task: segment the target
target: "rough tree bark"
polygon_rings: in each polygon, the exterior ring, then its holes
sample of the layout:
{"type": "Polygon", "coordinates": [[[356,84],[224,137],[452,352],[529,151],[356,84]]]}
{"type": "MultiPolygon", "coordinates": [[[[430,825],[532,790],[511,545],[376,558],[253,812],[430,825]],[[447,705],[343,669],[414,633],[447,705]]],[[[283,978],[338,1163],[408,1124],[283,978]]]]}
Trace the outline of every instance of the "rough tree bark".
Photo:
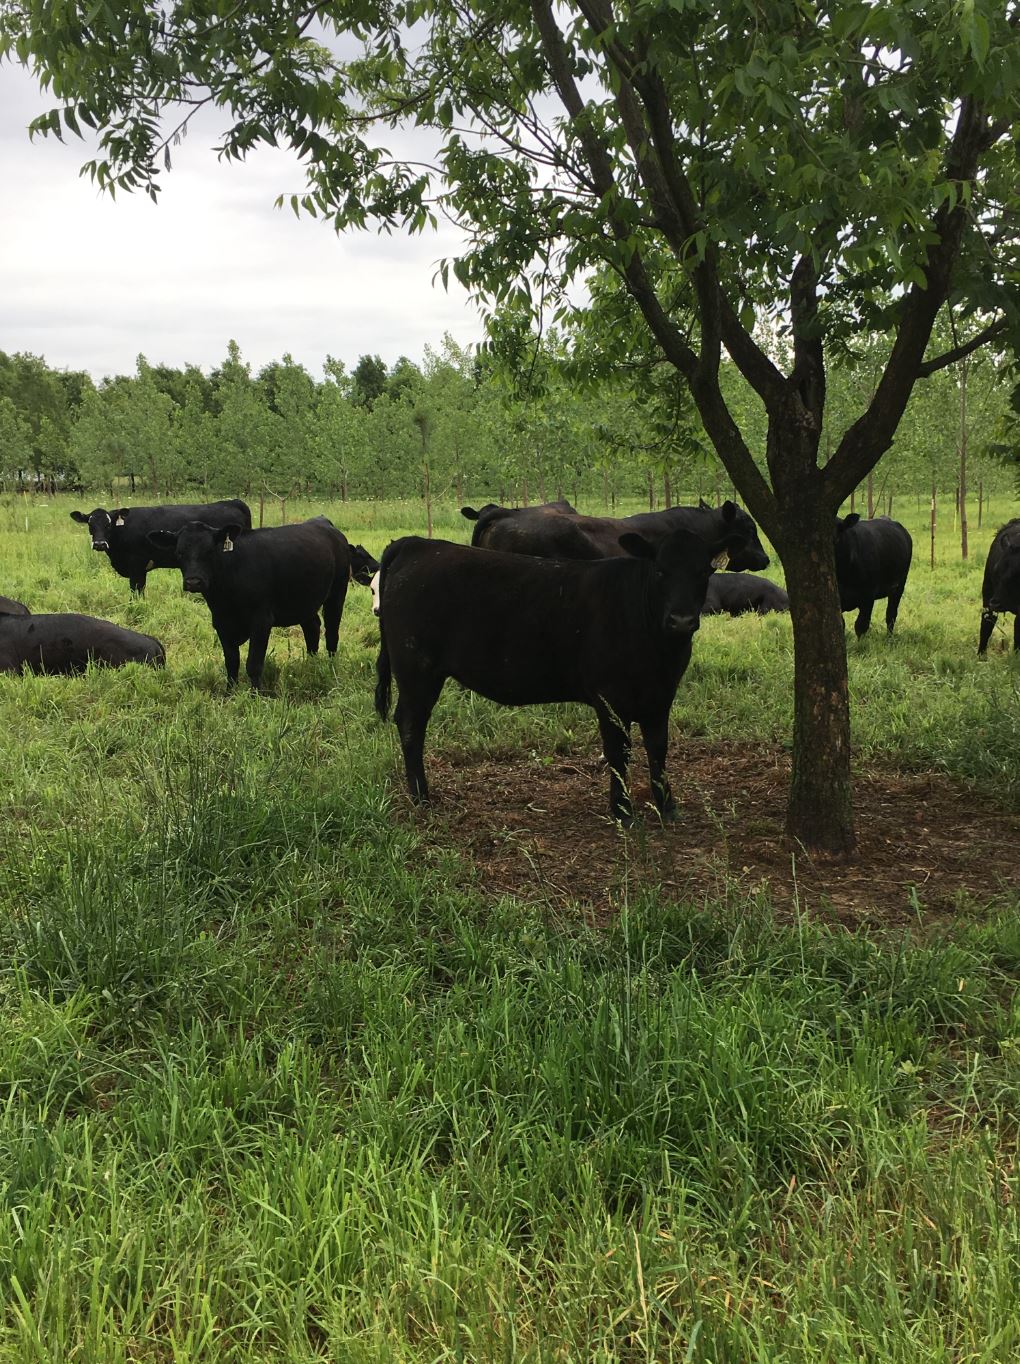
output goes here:
{"type": "Polygon", "coordinates": [[[794,647],[794,710],[792,782],[787,812],[787,832],[808,846],[835,854],[850,854],[855,847],[850,760],[850,709],[845,634],[835,573],[834,538],[831,528],[807,515],[784,533],[781,554],[789,593],[794,647]]]}

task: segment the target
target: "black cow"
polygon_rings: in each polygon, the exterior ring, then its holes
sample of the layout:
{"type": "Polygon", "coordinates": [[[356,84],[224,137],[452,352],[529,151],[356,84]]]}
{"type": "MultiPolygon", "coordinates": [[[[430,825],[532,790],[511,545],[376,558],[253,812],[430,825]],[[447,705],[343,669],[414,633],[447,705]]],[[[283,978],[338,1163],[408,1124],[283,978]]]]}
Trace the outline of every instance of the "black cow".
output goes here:
{"type": "Polygon", "coordinates": [[[206,504],[109,509],[99,508],[87,514],[77,510],[70,513],[71,519],[88,526],[94,551],[107,553],[112,568],[121,576],[128,578],[132,592],[144,594],[147,572],[155,568],[174,568],[179,566],[171,544],[154,545],[149,538],[150,533],[160,530],[176,532],[189,522],[200,520],[215,527],[231,524],[251,529],[251,513],[246,503],[239,498],[206,504]]]}
{"type": "Polygon", "coordinates": [[[362,545],[352,545],[350,549],[351,560],[350,565],[350,575],[352,580],[363,586],[370,587],[374,576],[379,572],[379,563],[362,545]]]}
{"type": "Polygon", "coordinates": [[[835,539],[836,573],[842,612],[859,609],[854,628],[858,639],[870,628],[872,611],[876,599],[888,598],[886,613],[887,630],[892,633],[912,560],[912,539],[905,527],[887,517],[864,520],[855,512],[836,522],[835,539]]]}
{"type": "MultiPolygon", "coordinates": [[[[471,545],[501,551],[554,559],[591,560],[609,557],[626,557],[620,541],[623,535],[636,532],[656,547],[679,528],[692,531],[711,544],[736,535],[728,566],[733,571],[764,569],[770,563],[751,517],[729,500],[716,509],[702,501],[698,507],[677,507],[620,518],[579,515],[569,504],[544,504],[538,507],[513,509],[490,504],[476,513],[471,545]]],[[[462,514],[472,519],[473,508],[462,508],[462,514]]]]}
{"type": "Polygon", "coordinates": [[[242,643],[250,640],[245,669],[254,688],[260,688],[271,628],[301,625],[309,655],[319,651],[321,608],[328,654],[336,654],[339,626],[351,574],[352,555],[347,539],[324,516],[291,525],[247,531],[240,523],[217,527],[195,520],[178,531],[159,530],[149,533],[153,546],[173,551],[182,571],[184,591],[204,596],[222,646],[229,684],[237,683],[242,643]]]}
{"type": "Polygon", "coordinates": [[[0,615],[27,616],[30,614],[29,610],[24,604],[20,602],[5,596],[0,596],[0,615]]]}
{"type": "Polygon", "coordinates": [[[89,662],[111,666],[136,662],[162,667],[166,659],[163,645],[155,638],[120,627],[108,621],[84,615],[63,613],[19,616],[6,614],[0,615],[0,672],[19,672],[26,667],[35,673],[68,674],[83,672],[89,662]]]}
{"type": "Polygon", "coordinates": [[[789,612],[789,597],[785,590],[769,579],[747,573],[714,573],[710,579],[702,615],[726,613],[734,617],[747,613],[767,614],[773,612],[789,612]]]}
{"type": "Polygon", "coordinates": [[[568,515],[576,517],[582,515],[565,499],[560,499],[552,502],[538,504],[524,508],[509,508],[492,503],[485,504],[478,509],[467,506],[461,508],[461,514],[467,519],[474,521],[482,520],[489,521],[518,516],[522,512],[531,517],[543,515],[568,515]]]}
{"type": "Polygon", "coordinates": [[[742,542],[738,533],[711,546],[691,531],[680,530],[656,548],[635,532],[622,537],[629,557],[584,563],[540,560],[408,536],[389,545],[382,558],[381,646],[377,666],[376,708],[382,719],[388,715],[392,675],[400,691],[395,713],[411,797],[416,803],[429,799],[422,754],[427,723],[447,678],[507,706],[579,700],[595,708],[610,774],[610,812],[627,821],[632,810],[626,784],[632,722],[641,726],[655,804],[665,818],[675,815],[675,803],[665,772],[670,707],[689,661],[714,557],[742,542]]]}
{"type": "Polygon", "coordinates": [[[989,550],[984,573],[982,593],[983,607],[980,626],[979,655],[984,655],[999,612],[1014,612],[1014,650],[1020,651],[1020,517],[1010,521],[998,531],[989,550]]]}

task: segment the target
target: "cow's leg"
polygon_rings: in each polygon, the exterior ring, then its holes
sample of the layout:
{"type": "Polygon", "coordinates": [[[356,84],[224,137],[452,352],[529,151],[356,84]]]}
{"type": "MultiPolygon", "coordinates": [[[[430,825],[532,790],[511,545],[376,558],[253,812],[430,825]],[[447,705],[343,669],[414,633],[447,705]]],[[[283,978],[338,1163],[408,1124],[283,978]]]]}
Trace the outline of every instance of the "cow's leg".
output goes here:
{"type": "Polygon", "coordinates": [[[605,758],[610,773],[609,801],[610,815],[626,824],[631,822],[633,817],[632,805],[627,780],[631,744],[629,723],[614,715],[607,706],[596,707],[605,758]]]}
{"type": "Polygon", "coordinates": [[[147,573],[143,569],[142,571],[131,574],[129,578],[130,588],[133,594],[144,595],[145,591],[147,573]]]}
{"type": "Polygon", "coordinates": [[[1020,610],[1015,614],[1014,623],[1014,630],[1013,634],[1014,644],[1014,650],[1020,653],[1020,610]]]}
{"type": "Polygon", "coordinates": [[[856,636],[860,639],[866,633],[870,627],[874,601],[872,600],[862,605],[857,616],[854,627],[856,636]]]}
{"type": "Polygon", "coordinates": [[[229,642],[221,635],[221,642],[229,688],[237,685],[240,663],[240,649],[238,644],[229,642]]]}
{"type": "Polygon", "coordinates": [[[253,687],[257,690],[261,690],[262,679],[266,654],[270,637],[271,627],[268,623],[253,626],[249,639],[246,663],[246,672],[253,687]]]}
{"type": "Polygon", "coordinates": [[[318,654],[320,635],[320,625],[319,616],[315,614],[301,624],[308,655],[318,654]]]}
{"type": "Polygon", "coordinates": [[[331,656],[335,655],[338,647],[339,627],[348,587],[348,578],[342,578],[337,586],[323,604],[323,619],[327,652],[331,656]]]}
{"type": "Polygon", "coordinates": [[[985,607],[981,615],[980,632],[978,653],[980,657],[985,654],[993,630],[997,620],[997,614],[985,607]]]}
{"type": "Polygon", "coordinates": [[[641,732],[647,756],[651,789],[655,805],[663,819],[672,820],[676,815],[676,802],[665,770],[667,757],[669,714],[668,710],[663,716],[641,723],[641,732]]]}
{"type": "Polygon", "coordinates": [[[897,619],[899,606],[906,584],[905,579],[889,595],[886,611],[886,624],[888,633],[892,634],[897,619]]]}
{"type": "Polygon", "coordinates": [[[407,784],[412,801],[416,804],[427,803],[430,798],[423,760],[424,737],[429,719],[440,694],[445,679],[437,680],[416,678],[414,687],[409,689],[399,682],[399,697],[394,713],[394,720],[398,729],[405,765],[407,784]]]}

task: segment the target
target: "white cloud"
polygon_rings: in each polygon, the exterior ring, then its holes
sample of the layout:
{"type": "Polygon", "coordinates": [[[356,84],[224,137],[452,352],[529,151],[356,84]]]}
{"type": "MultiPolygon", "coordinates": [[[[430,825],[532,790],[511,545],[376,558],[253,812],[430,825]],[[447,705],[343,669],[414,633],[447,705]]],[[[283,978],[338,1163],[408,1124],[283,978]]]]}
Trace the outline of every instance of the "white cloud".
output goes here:
{"type": "Polygon", "coordinates": [[[273,208],[277,194],[303,190],[303,174],[295,156],[263,148],[243,164],[220,162],[211,149],[219,127],[214,118],[195,128],[176,152],[157,207],[145,195],[120,196],[113,202],[77,173],[91,148],[69,135],[66,145],[49,138],[28,141],[26,125],[51,103],[21,67],[0,69],[0,154],[3,158],[6,208],[0,224],[0,350],[42,353],[50,364],[103,374],[131,371],[139,351],[155,363],[216,365],[232,336],[255,368],[289,351],[316,375],[328,351],[352,365],[363,352],[378,353],[390,364],[402,353],[418,359],[426,343],[437,344],[447,329],[464,345],[481,337],[479,316],[459,286],[432,285],[439,258],[456,254],[460,240],[449,225],[421,237],[336,234],[327,224],[273,208]]]}

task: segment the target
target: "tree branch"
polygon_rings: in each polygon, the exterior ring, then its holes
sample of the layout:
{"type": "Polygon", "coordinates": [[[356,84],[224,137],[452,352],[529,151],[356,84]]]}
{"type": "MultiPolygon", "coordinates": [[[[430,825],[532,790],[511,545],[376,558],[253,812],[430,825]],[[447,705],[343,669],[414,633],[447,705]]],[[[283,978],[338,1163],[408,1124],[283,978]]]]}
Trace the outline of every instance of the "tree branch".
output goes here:
{"type": "MultiPolygon", "coordinates": [[[[912,284],[903,302],[900,324],[890,357],[868,409],[845,433],[832,459],[822,472],[822,493],[833,513],[889,447],[920,371],[937,313],[947,298],[967,221],[967,208],[960,194],[952,206],[946,201],[933,218],[935,241],[928,254],[923,283],[912,284]]],[[[957,124],[945,158],[945,179],[960,185],[973,183],[980,156],[995,139],[995,129],[986,123],[981,105],[970,95],[962,100],[957,124]]]]}
{"type": "Polygon", "coordinates": [[[1002,334],[1007,330],[1007,320],[1001,317],[968,341],[957,346],[937,357],[922,363],[918,372],[918,378],[924,378],[964,358],[1002,334]]]}

